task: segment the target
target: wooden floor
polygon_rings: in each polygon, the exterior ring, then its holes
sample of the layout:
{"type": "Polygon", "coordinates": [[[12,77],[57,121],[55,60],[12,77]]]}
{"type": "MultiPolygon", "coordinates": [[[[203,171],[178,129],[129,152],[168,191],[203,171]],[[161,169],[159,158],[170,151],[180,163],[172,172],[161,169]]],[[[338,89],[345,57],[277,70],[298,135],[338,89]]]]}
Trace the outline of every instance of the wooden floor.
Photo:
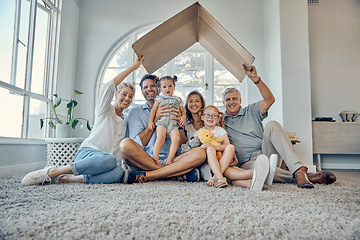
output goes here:
{"type": "Polygon", "coordinates": [[[339,179],[347,181],[352,181],[352,182],[360,184],[360,170],[323,170],[325,171],[329,171],[334,173],[337,177],[337,179],[339,179]]]}

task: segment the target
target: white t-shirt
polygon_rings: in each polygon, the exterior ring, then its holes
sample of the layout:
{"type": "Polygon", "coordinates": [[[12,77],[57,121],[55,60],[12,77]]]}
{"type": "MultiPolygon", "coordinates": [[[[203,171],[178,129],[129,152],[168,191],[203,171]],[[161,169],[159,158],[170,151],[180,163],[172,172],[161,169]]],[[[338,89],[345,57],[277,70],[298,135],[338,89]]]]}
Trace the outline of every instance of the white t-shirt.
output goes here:
{"type": "Polygon", "coordinates": [[[113,99],[116,88],[113,80],[103,86],[100,92],[99,98],[100,100],[95,110],[95,123],[91,133],[83,142],[80,147],[88,147],[100,150],[107,153],[112,154],[118,160],[122,159],[119,148],[120,141],[125,137],[126,129],[126,122],[123,118],[118,116],[115,112],[115,108],[111,103],[113,99]]]}

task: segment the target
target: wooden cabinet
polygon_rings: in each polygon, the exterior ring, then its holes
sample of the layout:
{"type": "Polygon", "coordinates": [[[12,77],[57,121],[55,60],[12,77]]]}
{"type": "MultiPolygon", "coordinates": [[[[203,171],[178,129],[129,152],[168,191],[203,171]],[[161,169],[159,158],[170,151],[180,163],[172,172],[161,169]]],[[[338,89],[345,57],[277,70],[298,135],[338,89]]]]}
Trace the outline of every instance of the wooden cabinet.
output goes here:
{"type": "Polygon", "coordinates": [[[360,154],[360,122],[315,122],[315,120],[312,124],[313,142],[313,150],[314,154],[317,154],[318,160],[318,169],[321,170],[321,158],[320,154],[360,154]]]}

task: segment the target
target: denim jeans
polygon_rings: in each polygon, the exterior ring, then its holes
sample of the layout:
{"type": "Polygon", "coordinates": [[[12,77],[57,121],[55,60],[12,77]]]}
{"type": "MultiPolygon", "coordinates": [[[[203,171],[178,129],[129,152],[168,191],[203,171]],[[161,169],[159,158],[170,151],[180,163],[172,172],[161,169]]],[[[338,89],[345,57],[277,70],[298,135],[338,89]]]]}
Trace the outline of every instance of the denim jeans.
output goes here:
{"type": "Polygon", "coordinates": [[[83,183],[94,183],[101,184],[116,183],[120,183],[124,174],[124,170],[120,167],[122,166],[117,166],[116,158],[112,155],[102,151],[88,147],[84,147],[79,149],[75,157],[74,162],[70,166],[72,170],[75,175],[83,175],[83,183]]]}

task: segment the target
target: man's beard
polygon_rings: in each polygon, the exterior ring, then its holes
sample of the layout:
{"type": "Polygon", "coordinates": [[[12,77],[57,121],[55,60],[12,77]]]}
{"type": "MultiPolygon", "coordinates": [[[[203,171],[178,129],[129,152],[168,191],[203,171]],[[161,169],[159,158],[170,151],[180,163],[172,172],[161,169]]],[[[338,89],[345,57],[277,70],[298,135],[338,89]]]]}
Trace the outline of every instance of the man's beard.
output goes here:
{"type": "Polygon", "coordinates": [[[154,102],[155,99],[157,95],[155,91],[154,93],[154,97],[151,96],[150,98],[149,95],[145,94],[143,94],[144,97],[146,101],[154,102]]]}

